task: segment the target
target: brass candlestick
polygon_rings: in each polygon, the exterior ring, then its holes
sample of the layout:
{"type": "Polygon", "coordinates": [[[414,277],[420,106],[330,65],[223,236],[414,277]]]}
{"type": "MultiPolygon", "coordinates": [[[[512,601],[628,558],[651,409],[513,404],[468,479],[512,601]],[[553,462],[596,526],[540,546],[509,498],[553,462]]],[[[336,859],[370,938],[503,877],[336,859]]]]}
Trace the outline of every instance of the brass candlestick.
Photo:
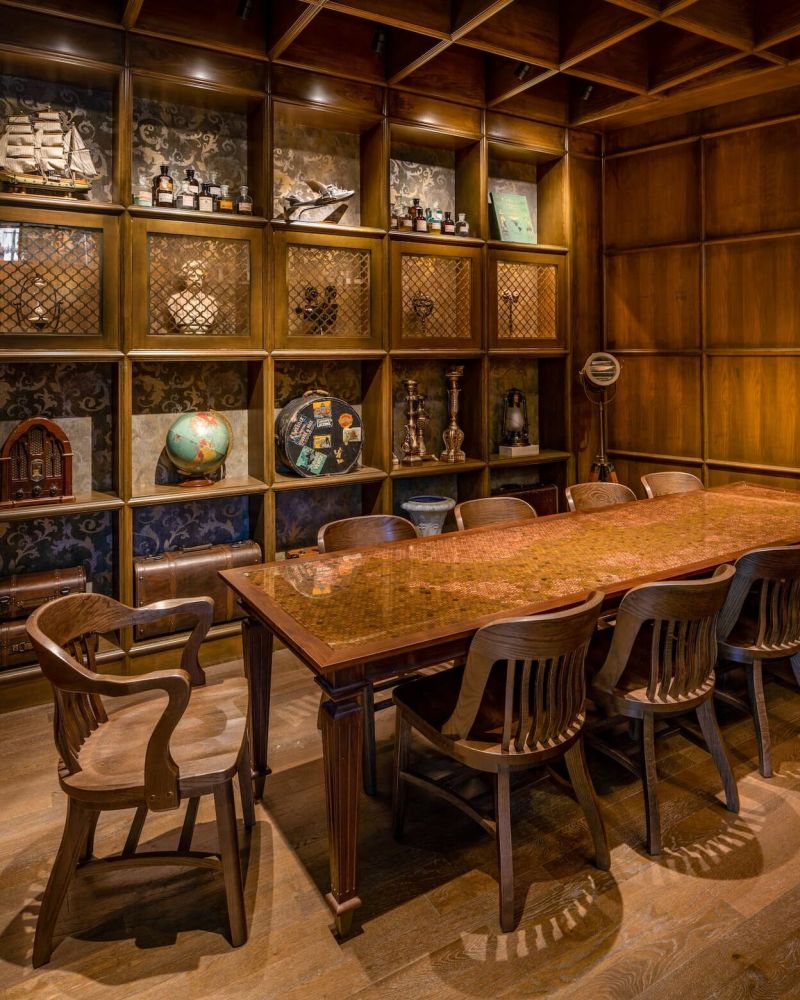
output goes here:
{"type": "Polygon", "coordinates": [[[403,456],[401,460],[402,464],[413,464],[421,461],[426,452],[423,435],[423,426],[427,416],[424,407],[424,397],[419,394],[417,380],[407,379],[402,382],[405,393],[405,412],[406,422],[404,426],[404,437],[401,448],[403,456]]]}
{"type": "Polygon", "coordinates": [[[464,439],[464,432],[458,427],[459,398],[461,391],[460,383],[465,369],[462,365],[455,365],[446,372],[445,377],[447,384],[448,409],[449,423],[442,436],[445,447],[441,454],[441,461],[452,463],[466,462],[465,452],[461,449],[464,439]]]}

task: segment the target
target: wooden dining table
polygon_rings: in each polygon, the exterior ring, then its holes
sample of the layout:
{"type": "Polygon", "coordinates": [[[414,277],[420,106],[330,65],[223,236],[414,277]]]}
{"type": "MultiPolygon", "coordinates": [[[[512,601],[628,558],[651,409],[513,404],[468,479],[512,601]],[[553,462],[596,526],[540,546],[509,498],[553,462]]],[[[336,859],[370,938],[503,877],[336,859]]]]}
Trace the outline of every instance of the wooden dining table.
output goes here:
{"type": "Polygon", "coordinates": [[[321,724],[330,862],[330,890],[326,896],[340,935],[347,934],[360,901],[357,879],[359,798],[361,794],[364,714],[359,700],[366,683],[465,656],[474,632],[485,624],[508,615],[530,614],[567,607],[599,588],[612,608],[630,588],[645,582],[703,574],[755,547],[800,542],[800,494],[742,483],[717,488],[436,536],[225,571],[221,575],[236,593],[247,616],[243,624],[244,659],[251,690],[251,736],[256,794],[261,797],[266,776],[271,669],[274,636],[278,638],[305,664],[324,693],[321,724]]]}

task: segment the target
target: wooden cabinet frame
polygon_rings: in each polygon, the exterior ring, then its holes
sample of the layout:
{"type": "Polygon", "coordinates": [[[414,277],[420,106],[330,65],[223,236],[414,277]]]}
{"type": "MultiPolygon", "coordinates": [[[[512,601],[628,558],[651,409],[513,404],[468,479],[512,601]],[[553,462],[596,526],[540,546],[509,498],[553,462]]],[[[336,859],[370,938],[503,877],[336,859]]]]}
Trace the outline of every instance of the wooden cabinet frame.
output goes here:
{"type": "Polygon", "coordinates": [[[382,315],[383,299],[383,241],[381,237],[364,237],[281,230],[273,232],[271,280],[274,324],[274,350],[295,350],[329,352],[361,350],[380,350],[384,348],[382,315]],[[344,336],[320,334],[294,335],[290,333],[288,266],[290,247],[304,247],[323,250],[366,251],[369,255],[369,336],[344,336]]]}
{"type": "Polygon", "coordinates": [[[100,331],[97,335],[63,334],[7,333],[0,329],[0,355],[4,352],[24,352],[31,355],[64,352],[76,355],[118,350],[120,346],[119,217],[71,211],[57,211],[1,206],[0,211],[0,227],[5,223],[38,225],[93,230],[102,235],[102,249],[99,279],[102,283],[100,331]]]}
{"type": "Polygon", "coordinates": [[[517,351],[534,350],[538,352],[549,350],[562,350],[568,347],[567,326],[567,272],[565,255],[536,252],[520,252],[497,249],[489,249],[487,279],[488,345],[490,349],[517,351]],[[503,306],[501,298],[504,293],[498,282],[498,265],[505,262],[525,266],[545,265],[556,268],[555,287],[555,337],[522,336],[508,337],[500,327],[498,312],[503,306]]]}
{"type": "Polygon", "coordinates": [[[178,219],[166,221],[136,218],[131,221],[129,266],[130,312],[126,343],[129,350],[200,352],[217,351],[224,354],[246,350],[263,351],[263,298],[262,285],[263,263],[263,231],[257,227],[198,223],[191,217],[186,223],[178,219]],[[150,272],[148,254],[148,238],[158,234],[213,240],[239,240],[247,243],[249,252],[249,331],[246,335],[224,336],[214,334],[199,336],[175,334],[155,335],[149,334],[150,272]]]}

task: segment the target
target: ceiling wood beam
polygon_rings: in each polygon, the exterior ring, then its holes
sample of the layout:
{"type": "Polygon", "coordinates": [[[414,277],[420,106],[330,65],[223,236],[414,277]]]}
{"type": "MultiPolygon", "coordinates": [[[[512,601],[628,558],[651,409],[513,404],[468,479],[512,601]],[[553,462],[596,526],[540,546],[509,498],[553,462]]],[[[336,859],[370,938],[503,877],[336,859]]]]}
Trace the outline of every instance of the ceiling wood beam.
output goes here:
{"type": "Polygon", "coordinates": [[[314,3],[303,3],[298,0],[282,0],[282,2],[273,4],[271,9],[273,13],[270,21],[267,45],[267,53],[270,58],[277,59],[299,36],[306,27],[312,22],[324,5],[324,2],[314,3]]]}
{"type": "Polygon", "coordinates": [[[486,87],[486,106],[492,108],[534,87],[557,73],[555,69],[531,65],[529,72],[521,80],[515,71],[518,64],[507,60],[489,56],[487,60],[486,87]]]}
{"type": "Polygon", "coordinates": [[[387,82],[391,85],[397,84],[446,50],[452,43],[448,40],[444,39],[433,42],[424,36],[404,32],[399,35],[395,33],[391,37],[387,58],[387,82]]]}
{"type": "Polygon", "coordinates": [[[126,0],[122,18],[122,23],[124,28],[129,29],[134,28],[141,12],[144,0],[126,0]]]}
{"type": "Polygon", "coordinates": [[[513,3],[513,0],[453,0],[453,9],[451,31],[451,37],[455,42],[513,3]]]}

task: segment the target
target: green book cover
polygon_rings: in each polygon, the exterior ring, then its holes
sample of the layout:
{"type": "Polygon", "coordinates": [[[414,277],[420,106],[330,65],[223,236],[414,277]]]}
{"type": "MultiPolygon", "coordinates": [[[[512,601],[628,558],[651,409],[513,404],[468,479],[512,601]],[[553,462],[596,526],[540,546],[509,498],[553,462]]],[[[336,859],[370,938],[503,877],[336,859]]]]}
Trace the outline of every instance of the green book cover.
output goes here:
{"type": "Polygon", "coordinates": [[[526,195],[507,192],[491,192],[490,196],[498,238],[502,241],[535,244],[537,240],[537,235],[531,217],[528,201],[526,195]]]}

